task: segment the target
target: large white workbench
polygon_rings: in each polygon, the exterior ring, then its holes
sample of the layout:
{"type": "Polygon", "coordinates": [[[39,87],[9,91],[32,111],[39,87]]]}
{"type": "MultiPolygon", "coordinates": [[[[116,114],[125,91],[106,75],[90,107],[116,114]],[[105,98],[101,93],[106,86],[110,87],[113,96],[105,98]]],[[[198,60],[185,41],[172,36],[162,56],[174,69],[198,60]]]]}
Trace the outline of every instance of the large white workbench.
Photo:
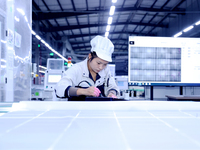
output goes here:
{"type": "Polygon", "coordinates": [[[43,101],[26,101],[28,102],[13,103],[12,110],[4,115],[0,116],[0,150],[132,150],[200,150],[200,103],[196,102],[147,101],[127,101],[93,102],[77,102],[51,101],[47,102],[43,101]]]}

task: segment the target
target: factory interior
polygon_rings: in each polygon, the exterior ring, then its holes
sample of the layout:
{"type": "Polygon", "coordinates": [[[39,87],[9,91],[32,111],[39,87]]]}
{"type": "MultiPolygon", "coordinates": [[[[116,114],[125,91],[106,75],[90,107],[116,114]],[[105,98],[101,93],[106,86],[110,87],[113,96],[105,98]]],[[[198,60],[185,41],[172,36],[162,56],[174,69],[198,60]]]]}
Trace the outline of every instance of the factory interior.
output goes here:
{"type": "Polygon", "coordinates": [[[200,150],[200,19],[200,0],[63,0],[0,0],[0,113],[0,150],[61,150],[66,149],[75,150],[200,150]],[[105,65],[103,69],[95,71],[94,62],[105,65]],[[101,52],[98,47],[106,47],[106,51],[101,52]],[[91,94],[80,93],[95,89],[91,94]],[[93,51],[97,55],[93,58],[93,51]],[[86,67],[86,76],[84,71],[86,67]],[[81,66],[85,62],[85,66],[81,66]]]}

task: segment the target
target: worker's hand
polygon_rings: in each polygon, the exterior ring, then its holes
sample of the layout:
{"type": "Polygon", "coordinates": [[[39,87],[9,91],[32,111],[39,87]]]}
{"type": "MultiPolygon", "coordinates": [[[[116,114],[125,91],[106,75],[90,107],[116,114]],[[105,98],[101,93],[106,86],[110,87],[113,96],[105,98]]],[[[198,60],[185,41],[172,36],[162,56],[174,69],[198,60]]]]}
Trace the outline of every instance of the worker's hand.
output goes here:
{"type": "Polygon", "coordinates": [[[118,97],[115,95],[115,94],[110,92],[107,97],[116,98],[118,97]]]}
{"type": "Polygon", "coordinates": [[[93,86],[90,87],[84,90],[86,90],[85,93],[86,91],[85,95],[89,96],[98,97],[101,92],[99,89],[93,86]]]}

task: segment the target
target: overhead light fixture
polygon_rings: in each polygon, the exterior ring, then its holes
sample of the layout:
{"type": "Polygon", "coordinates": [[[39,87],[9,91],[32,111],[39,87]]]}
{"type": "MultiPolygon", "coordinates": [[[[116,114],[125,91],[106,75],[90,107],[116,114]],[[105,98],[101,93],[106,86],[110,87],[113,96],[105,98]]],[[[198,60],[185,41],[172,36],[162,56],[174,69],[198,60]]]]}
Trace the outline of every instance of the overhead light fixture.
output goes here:
{"type": "Polygon", "coordinates": [[[116,3],[118,1],[116,0],[112,0],[113,3],[116,3]]]}
{"type": "Polygon", "coordinates": [[[1,68],[6,68],[6,65],[1,65],[1,68]]]}
{"type": "Polygon", "coordinates": [[[115,6],[111,6],[110,9],[110,13],[108,13],[112,16],[114,14],[115,10],[115,6]]]}
{"type": "Polygon", "coordinates": [[[108,25],[112,24],[112,19],[114,18],[110,17],[109,16],[107,24],[110,24],[108,25]]]}
{"type": "Polygon", "coordinates": [[[31,31],[32,29],[32,28],[29,24],[28,22],[28,26],[31,31]]]}
{"type": "Polygon", "coordinates": [[[7,42],[8,41],[1,40],[2,43],[6,44],[7,42]]]}
{"type": "Polygon", "coordinates": [[[107,25],[106,30],[107,32],[110,31],[110,25],[107,25]]]}
{"type": "Polygon", "coordinates": [[[31,33],[34,35],[36,35],[36,34],[32,29],[31,33]]]}
{"type": "Polygon", "coordinates": [[[40,41],[44,44],[47,43],[43,40],[40,41]]]}
{"type": "Polygon", "coordinates": [[[25,14],[23,10],[19,8],[17,8],[17,11],[20,13],[24,16],[25,14]]]}
{"type": "Polygon", "coordinates": [[[1,61],[6,63],[7,61],[5,59],[1,59],[1,61]]]}
{"type": "Polygon", "coordinates": [[[175,38],[183,34],[181,33],[183,32],[180,32],[174,35],[175,38]]]}
{"type": "Polygon", "coordinates": [[[199,21],[195,23],[195,25],[199,25],[200,23],[200,21],[199,21]]]}
{"type": "Polygon", "coordinates": [[[50,50],[49,46],[50,48],[49,44],[45,43],[44,43],[46,47],[48,47],[50,50]]]}
{"type": "Polygon", "coordinates": [[[194,26],[190,26],[186,28],[182,31],[186,32],[192,29],[194,26]]]}
{"type": "Polygon", "coordinates": [[[45,71],[39,70],[40,73],[45,73],[45,71]]]}
{"type": "Polygon", "coordinates": [[[49,49],[54,53],[63,59],[67,62],[68,62],[68,59],[67,59],[60,54],[56,51],[47,43],[42,39],[41,38],[40,36],[36,35],[36,34],[33,30],[31,31],[34,36],[35,34],[35,36],[39,41],[40,39],[42,43],[49,49]]]}
{"type": "Polygon", "coordinates": [[[47,69],[46,67],[39,65],[40,68],[47,69]]]}
{"type": "Polygon", "coordinates": [[[28,22],[28,20],[26,16],[24,16],[26,22],[28,22]]]}
{"type": "Polygon", "coordinates": [[[18,22],[21,20],[15,16],[15,20],[18,22]]]}
{"type": "Polygon", "coordinates": [[[37,35],[35,37],[39,40],[41,40],[41,37],[37,35]]]}
{"type": "Polygon", "coordinates": [[[51,47],[48,47],[50,50],[63,59],[67,62],[68,62],[68,59],[67,59],[60,54],[51,47]]]}
{"type": "Polygon", "coordinates": [[[110,32],[105,32],[105,37],[108,37],[109,33],[110,32]]]}

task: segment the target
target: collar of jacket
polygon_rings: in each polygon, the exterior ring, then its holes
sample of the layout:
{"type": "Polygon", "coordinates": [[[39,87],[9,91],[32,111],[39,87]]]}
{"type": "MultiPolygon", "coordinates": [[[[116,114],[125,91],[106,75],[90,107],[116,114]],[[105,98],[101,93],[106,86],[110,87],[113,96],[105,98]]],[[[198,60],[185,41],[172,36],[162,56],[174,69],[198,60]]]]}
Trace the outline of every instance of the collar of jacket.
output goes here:
{"type": "MultiPolygon", "coordinates": [[[[83,66],[83,70],[82,75],[86,77],[89,77],[89,70],[87,66],[87,64],[88,58],[87,58],[81,63],[83,63],[82,68],[83,66]]],[[[98,73],[100,77],[105,77],[106,76],[105,71],[105,70],[107,67],[106,68],[102,70],[98,73]]]]}

